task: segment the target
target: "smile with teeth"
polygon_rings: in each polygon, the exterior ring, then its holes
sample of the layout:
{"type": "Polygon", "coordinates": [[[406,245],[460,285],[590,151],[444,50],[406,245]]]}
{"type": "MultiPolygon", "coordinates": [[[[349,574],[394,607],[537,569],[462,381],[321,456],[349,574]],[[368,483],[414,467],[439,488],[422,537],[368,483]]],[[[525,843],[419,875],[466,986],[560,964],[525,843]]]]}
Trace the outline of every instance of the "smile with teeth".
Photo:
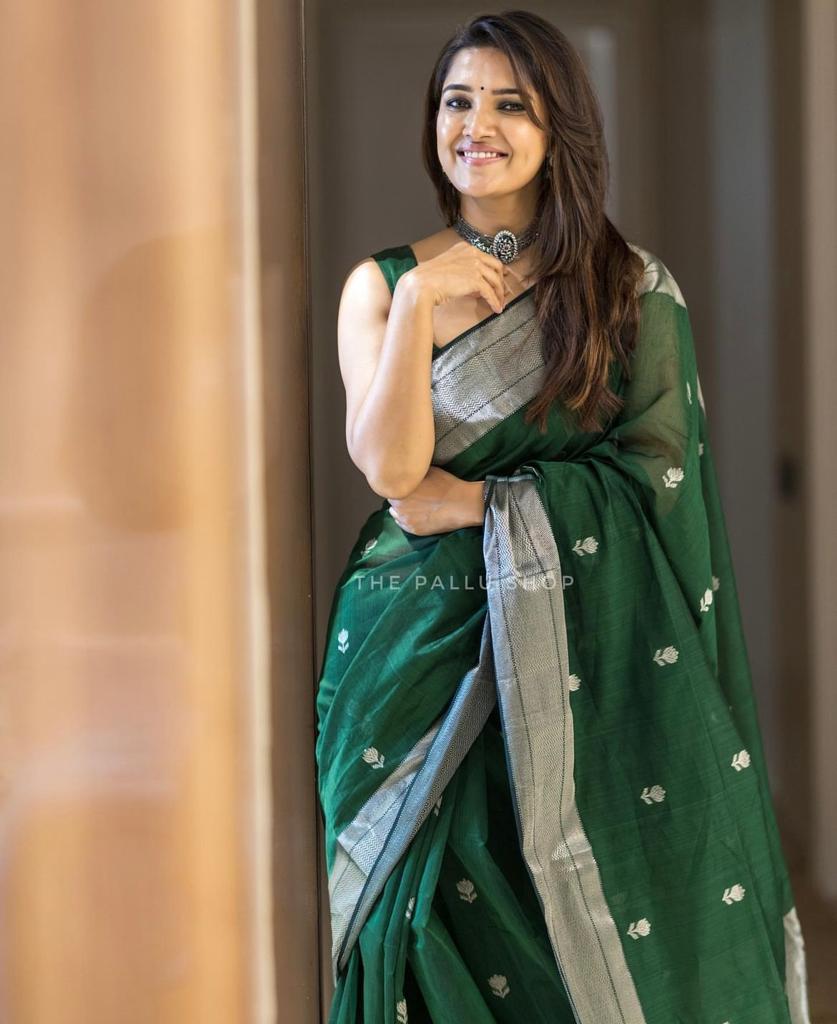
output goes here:
{"type": "Polygon", "coordinates": [[[484,151],[458,150],[458,155],[467,162],[490,162],[496,160],[504,159],[506,155],[499,151],[484,151]]]}

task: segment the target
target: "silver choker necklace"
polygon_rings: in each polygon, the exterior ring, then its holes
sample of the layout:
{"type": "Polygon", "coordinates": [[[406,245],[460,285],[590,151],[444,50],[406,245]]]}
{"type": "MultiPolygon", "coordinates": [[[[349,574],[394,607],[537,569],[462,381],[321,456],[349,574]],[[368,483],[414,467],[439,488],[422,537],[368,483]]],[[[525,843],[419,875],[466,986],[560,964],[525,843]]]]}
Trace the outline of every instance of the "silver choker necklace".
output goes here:
{"type": "Polygon", "coordinates": [[[480,232],[466,221],[459,215],[453,227],[463,238],[484,252],[495,256],[506,264],[513,262],[537,238],[539,233],[535,229],[535,220],[518,236],[508,229],[502,229],[492,236],[480,232]]]}

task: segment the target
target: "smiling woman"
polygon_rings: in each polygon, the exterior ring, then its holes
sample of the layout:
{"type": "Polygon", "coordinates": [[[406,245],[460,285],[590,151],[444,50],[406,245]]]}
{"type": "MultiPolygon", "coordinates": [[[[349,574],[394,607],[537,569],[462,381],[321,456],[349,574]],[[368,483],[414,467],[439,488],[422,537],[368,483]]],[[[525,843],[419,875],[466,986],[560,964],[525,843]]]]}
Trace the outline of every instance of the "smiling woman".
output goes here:
{"type": "Polygon", "coordinates": [[[362,526],[334,595],[317,695],[318,786],[324,812],[335,988],[330,1024],[493,1024],[643,1024],[655,1021],[808,1024],[804,946],[773,809],[687,304],[674,275],[656,254],[623,238],[604,213],[607,172],[600,111],[579,57],[559,31],[535,14],[520,11],[474,18],[445,46],[430,77],[422,149],[447,227],[432,236],[376,252],[347,275],[337,320],[340,361],[347,397],[347,441],[352,458],[384,501],[362,526]]]}

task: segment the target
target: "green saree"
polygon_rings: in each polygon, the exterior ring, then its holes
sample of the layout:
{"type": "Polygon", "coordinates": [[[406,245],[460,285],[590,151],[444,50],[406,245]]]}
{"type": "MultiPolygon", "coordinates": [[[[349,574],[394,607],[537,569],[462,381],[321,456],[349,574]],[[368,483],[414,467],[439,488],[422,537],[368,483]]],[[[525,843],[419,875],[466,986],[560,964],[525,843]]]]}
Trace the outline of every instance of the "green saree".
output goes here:
{"type": "MultiPolygon", "coordinates": [[[[639,336],[629,381],[617,366],[612,383],[626,404],[600,435],[573,432],[556,402],[545,434],[522,418],[544,375],[532,288],[433,353],[430,373],[436,431],[435,464],[464,479],[487,479],[485,525],[424,537],[403,532],[382,504],[363,525],[334,595],[317,693],[317,772],[324,822],[336,985],[329,1024],[518,1024],[808,1024],[804,945],[774,814],[687,310],[675,279],[654,255],[633,245],[645,262],[639,336]]],[[[391,287],[416,261],[409,245],[374,254],[391,287]]]]}

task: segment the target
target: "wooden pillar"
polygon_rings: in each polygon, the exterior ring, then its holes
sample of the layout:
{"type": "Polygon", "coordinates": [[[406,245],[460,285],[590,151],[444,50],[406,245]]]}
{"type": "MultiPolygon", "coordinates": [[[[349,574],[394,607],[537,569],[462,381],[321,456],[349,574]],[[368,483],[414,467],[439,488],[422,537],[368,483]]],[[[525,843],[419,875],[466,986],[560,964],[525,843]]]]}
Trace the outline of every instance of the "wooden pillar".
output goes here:
{"type": "Polygon", "coordinates": [[[0,333],[3,355],[0,394],[0,804],[2,810],[0,1018],[10,1024],[224,1024],[314,1020],[318,1007],[307,417],[301,63],[299,7],[244,0],[147,0],[140,4],[39,1],[5,6],[0,17],[0,117],[4,154],[0,176],[0,333]]]}

